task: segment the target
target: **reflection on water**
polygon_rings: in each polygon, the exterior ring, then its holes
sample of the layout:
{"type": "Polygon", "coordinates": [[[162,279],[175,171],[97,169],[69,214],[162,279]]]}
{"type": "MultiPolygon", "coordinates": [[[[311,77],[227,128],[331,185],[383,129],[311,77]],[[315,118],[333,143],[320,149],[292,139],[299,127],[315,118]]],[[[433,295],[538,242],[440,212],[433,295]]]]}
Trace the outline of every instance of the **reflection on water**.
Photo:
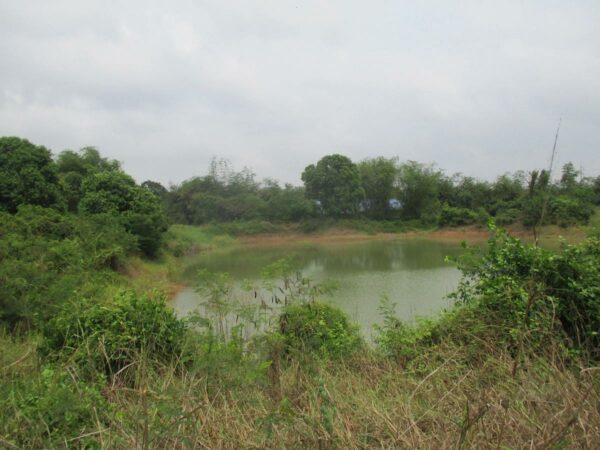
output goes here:
{"type": "MultiPolygon", "coordinates": [[[[448,305],[445,296],[457,286],[461,274],[452,264],[445,261],[446,256],[455,256],[460,253],[460,246],[454,243],[426,240],[383,240],[347,243],[265,245],[239,246],[198,255],[191,260],[184,274],[192,286],[198,269],[207,269],[213,272],[228,272],[237,281],[259,279],[261,269],[281,258],[292,257],[305,275],[317,281],[334,280],[339,281],[339,289],[329,296],[329,300],[336,304],[360,324],[366,336],[370,337],[373,323],[381,322],[378,308],[381,297],[386,294],[395,304],[399,317],[409,321],[416,316],[433,315],[448,305]]],[[[184,314],[198,307],[204,300],[190,288],[183,290],[172,304],[179,313],[184,314]]]]}

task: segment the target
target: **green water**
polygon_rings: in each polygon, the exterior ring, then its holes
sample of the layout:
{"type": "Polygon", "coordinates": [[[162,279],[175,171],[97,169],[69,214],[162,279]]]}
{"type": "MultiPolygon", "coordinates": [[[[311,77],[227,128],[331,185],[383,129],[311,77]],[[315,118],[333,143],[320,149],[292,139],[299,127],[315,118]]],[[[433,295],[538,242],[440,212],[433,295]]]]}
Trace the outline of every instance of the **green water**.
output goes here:
{"type": "Polygon", "coordinates": [[[406,320],[411,320],[418,316],[430,316],[449,306],[449,301],[445,298],[458,284],[460,273],[452,263],[445,262],[446,256],[455,256],[461,252],[459,244],[430,240],[405,239],[316,244],[301,243],[280,245],[242,245],[198,255],[189,261],[185,274],[190,287],[182,291],[173,301],[173,306],[181,316],[195,309],[202,309],[203,298],[193,290],[195,276],[199,269],[205,268],[212,272],[228,272],[236,282],[240,282],[245,279],[258,282],[261,269],[267,265],[282,258],[293,257],[304,275],[317,282],[324,280],[334,280],[338,282],[339,288],[325,299],[337,305],[359,324],[366,337],[371,337],[373,324],[382,322],[378,307],[384,294],[395,304],[398,316],[406,320]]]}

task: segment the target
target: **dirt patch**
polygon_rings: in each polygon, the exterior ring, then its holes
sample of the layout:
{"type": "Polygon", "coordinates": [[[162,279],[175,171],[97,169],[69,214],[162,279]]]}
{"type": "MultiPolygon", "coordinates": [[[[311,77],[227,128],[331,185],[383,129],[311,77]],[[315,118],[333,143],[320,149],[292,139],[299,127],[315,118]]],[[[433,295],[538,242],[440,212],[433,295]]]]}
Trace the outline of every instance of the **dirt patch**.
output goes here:
{"type": "Polygon", "coordinates": [[[172,282],[167,286],[166,291],[167,299],[170,301],[175,299],[175,297],[188,285],[178,282],[172,282]]]}
{"type": "Polygon", "coordinates": [[[374,234],[362,233],[355,230],[331,229],[319,234],[285,233],[287,234],[269,234],[239,237],[237,242],[250,245],[273,245],[294,242],[327,243],[332,242],[348,242],[370,240],[419,239],[435,239],[453,241],[479,241],[486,240],[489,236],[488,230],[477,228],[458,228],[456,229],[446,229],[430,231],[416,231],[397,233],[378,233],[374,234]]]}
{"type": "MultiPolygon", "coordinates": [[[[428,239],[450,241],[482,242],[489,238],[490,232],[485,228],[470,226],[471,227],[448,228],[433,230],[425,230],[394,233],[383,233],[369,234],[354,230],[333,228],[318,234],[289,233],[267,234],[248,236],[242,236],[237,239],[239,243],[251,245],[273,245],[296,242],[322,243],[337,242],[346,242],[370,240],[419,239],[428,239]]],[[[581,227],[562,228],[555,226],[546,226],[538,233],[540,242],[559,242],[561,237],[572,243],[578,242],[586,238],[586,229],[581,227]]],[[[524,241],[533,242],[534,238],[531,229],[518,225],[514,225],[506,228],[509,234],[524,241]]]]}

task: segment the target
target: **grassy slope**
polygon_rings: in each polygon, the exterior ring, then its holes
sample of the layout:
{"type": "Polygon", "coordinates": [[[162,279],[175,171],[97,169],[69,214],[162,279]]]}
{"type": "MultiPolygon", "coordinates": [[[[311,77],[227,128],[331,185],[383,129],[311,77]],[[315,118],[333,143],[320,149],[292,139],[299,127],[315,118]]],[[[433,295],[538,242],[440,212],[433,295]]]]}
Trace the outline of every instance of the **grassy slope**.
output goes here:
{"type": "MultiPolygon", "coordinates": [[[[594,448],[600,440],[600,415],[597,410],[600,399],[598,372],[591,369],[577,374],[541,358],[527,359],[513,377],[513,360],[509,354],[493,347],[487,352],[472,353],[469,348],[443,343],[424,353],[407,367],[391,359],[380,357],[367,350],[351,359],[340,362],[310,360],[291,361],[273,373],[249,375],[253,368],[234,361],[215,360],[213,371],[182,370],[176,364],[151,372],[138,369],[137,384],[133,388],[114,383],[103,389],[103,396],[112,404],[112,411],[98,410],[98,425],[84,434],[93,434],[102,449],[125,448],[343,448],[594,448]]],[[[0,335],[3,383],[18,377],[42,384],[41,364],[36,356],[32,341],[21,342],[0,335]]],[[[0,412],[0,420],[9,423],[20,411],[9,407],[0,412]]],[[[32,448],[43,447],[44,437],[28,436],[32,448]]],[[[11,436],[0,436],[0,444],[10,448],[11,436]]],[[[68,446],[76,446],[76,437],[68,446]]]]}
{"type": "MultiPolygon", "coordinates": [[[[98,411],[98,426],[89,432],[102,448],[456,448],[594,448],[600,440],[600,370],[593,368],[576,371],[564,368],[559,361],[530,355],[514,374],[514,360],[509,353],[489,342],[481,342],[481,347],[474,349],[451,342],[443,342],[422,353],[417,359],[406,365],[366,349],[351,359],[342,361],[295,360],[264,370],[259,361],[244,364],[243,357],[214,356],[210,370],[185,370],[176,363],[151,373],[139,366],[136,386],[132,388],[113,383],[101,391],[112,406],[112,411],[98,411]]],[[[0,416],[0,422],[7,424],[19,417],[19,406],[6,389],[14,381],[25,380],[42,385],[44,366],[35,352],[36,336],[18,338],[0,332],[0,386],[7,399],[0,416]]],[[[157,263],[132,259],[126,272],[129,284],[138,290],[172,285],[178,262],[176,257],[165,255],[157,263]]],[[[234,240],[193,227],[174,226],[171,238],[174,242],[194,243],[196,250],[231,244],[234,240]]],[[[26,427],[13,432],[31,436],[31,448],[44,447],[44,437],[35,437],[26,427]]],[[[0,447],[12,448],[13,436],[0,434],[0,447]]],[[[77,437],[61,447],[72,447],[83,441],[77,437]]]]}

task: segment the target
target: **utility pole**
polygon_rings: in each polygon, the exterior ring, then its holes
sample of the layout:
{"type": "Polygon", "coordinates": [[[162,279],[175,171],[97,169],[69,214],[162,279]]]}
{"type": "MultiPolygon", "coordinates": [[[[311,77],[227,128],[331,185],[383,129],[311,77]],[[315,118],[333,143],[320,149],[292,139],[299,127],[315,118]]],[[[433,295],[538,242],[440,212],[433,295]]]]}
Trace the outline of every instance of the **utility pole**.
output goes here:
{"type": "MultiPolygon", "coordinates": [[[[551,181],[551,177],[555,159],[558,139],[562,120],[560,117],[556,132],[552,151],[548,173],[548,184],[544,197],[540,218],[538,224],[541,227],[543,223],[547,207],[549,195],[548,194],[548,189],[550,185],[551,181]]],[[[535,244],[536,248],[538,245],[538,236],[536,230],[536,225],[534,225],[533,229],[535,244]]]]}

